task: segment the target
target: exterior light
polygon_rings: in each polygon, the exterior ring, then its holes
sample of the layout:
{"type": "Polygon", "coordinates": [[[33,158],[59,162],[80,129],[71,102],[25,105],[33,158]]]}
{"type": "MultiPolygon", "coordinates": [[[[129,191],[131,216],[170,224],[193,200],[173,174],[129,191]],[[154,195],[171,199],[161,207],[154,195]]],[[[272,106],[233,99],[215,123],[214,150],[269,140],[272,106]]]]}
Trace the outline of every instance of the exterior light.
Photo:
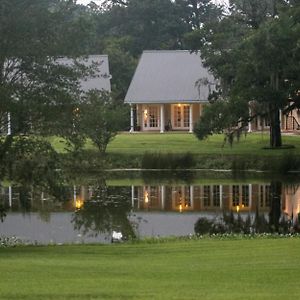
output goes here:
{"type": "Polygon", "coordinates": [[[182,210],[182,204],[180,204],[179,207],[179,211],[181,214],[182,210]]]}
{"type": "Polygon", "coordinates": [[[147,203],[149,202],[149,195],[147,189],[144,193],[144,202],[147,203]]]}
{"type": "Polygon", "coordinates": [[[75,206],[76,210],[80,210],[83,206],[84,205],[84,201],[81,199],[76,199],[75,206]]]}
{"type": "Polygon", "coordinates": [[[236,211],[239,212],[240,208],[240,206],[238,204],[236,207],[236,211]]]}

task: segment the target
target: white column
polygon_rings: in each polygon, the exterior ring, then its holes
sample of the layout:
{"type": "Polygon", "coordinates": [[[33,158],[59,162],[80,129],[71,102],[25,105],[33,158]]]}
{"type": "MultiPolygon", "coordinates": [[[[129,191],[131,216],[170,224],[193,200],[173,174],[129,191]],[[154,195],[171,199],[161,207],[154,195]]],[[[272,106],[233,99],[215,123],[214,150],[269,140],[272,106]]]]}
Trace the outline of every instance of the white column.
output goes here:
{"type": "Polygon", "coordinates": [[[252,203],[252,184],[249,184],[249,209],[251,209],[252,203]]]}
{"type": "Polygon", "coordinates": [[[76,208],[76,202],[77,196],[76,187],[74,184],[73,189],[73,197],[74,205],[76,208]]]}
{"type": "Polygon", "coordinates": [[[11,209],[12,205],[12,186],[9,186],[8,190],[9,189],[8,191],[9,193],[9,206],[11,209]]]}
{"type": "Polygon", "coordinates": [[[191,185],[190,188],[190,201],[191,207],[193,210],[194,206],[194,186],[191,185]]]}
{"type": "Polygon", "coordinates": [[[283,129],[282,122],[282,111],[280,108],[279,113],[280,127],[282,129],[283,129]]]}
{"type": "Polygon", "coordinates": [[[130,131],[131,133],[134,132],[134,119],[133,106],[134,105],[130,104],[130,111],[131,109],[130,114],[130,131]]]}
{"type": "Polygon", "coordinates": [[[163,186],[165,185],[161,186],[161,209],[164,210],[165,208],[165,186],[163,186]]]}
{"type": "Polygon", "coordinates": [[[220,208],[223,208],[223,199],[222,194],[223,196],[223,187],[224,186],[220,185],[220,208]]]}
{"type": "MultiPolygon", "coordinates": [[[[252,132],[252,124],[250,120],[248,123],[248,131],[249,133],[252,132]]],[[[249,109],[249,118],[252,114],[252,112],[250,106],[249,109]]]]}
{"type": "Polygon", "coordinates": [[[132,184],[131,189],[131,194],[132,206],[132,210],[134,207],[134,187],[132,184]]]}
{"type": "Polygon", "coordinates": [[[189,132],[192,133],[193,131],[193,106],[194,105],[190,104],[189,109],[189,122],[190,120],[189,128],[189,132]]]}
{"type": "Polygon", "coordinates": [[[11,135],[11,116],[9,112],[7,115],[7,123],[8,121],[7,126],[7,135],[11,135]]]}
{"type": "Polygon", "coordinates": [[[161,104],[160,109],[160,133],[164,133],[165,122],[164,119],[164,104],[161,104]]]}

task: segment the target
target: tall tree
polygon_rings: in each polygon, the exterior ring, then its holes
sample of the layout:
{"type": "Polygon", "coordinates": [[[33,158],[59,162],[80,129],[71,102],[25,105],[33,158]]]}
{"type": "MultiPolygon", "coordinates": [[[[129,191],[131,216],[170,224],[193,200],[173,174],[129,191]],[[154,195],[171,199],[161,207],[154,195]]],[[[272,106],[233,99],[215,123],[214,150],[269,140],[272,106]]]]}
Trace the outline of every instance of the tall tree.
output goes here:
{"type": "Polygon", "coordinates": [[[299,50],[297,44],[299,40],[299,28],[297,18],[297,13],[299,9],[299,4],[294,4],[283,1],[251,1],[231,0],[230,13],[217,22],[208,24],[188,37],[188,39],[195,49],[200,49],[206,64],[221,82],[220,90],[212,98],[214,103],[206,109],[202,119],[195,128],[196,134],[200,139],[215,132],[219,132],[227,128],[228,137],[232,140],[234,133],[238,135],[252,117],[248,113],[249,102],[257,103],[258,107],[255,114],[270,118],[270,147],[281,147],[281,137],[279,111],[287,106],[289,97],[295,99],[299,85],[299,68],[298,64],[299,50]]]}
{"type": "Polygon", "coordinates": [[[108,31],[110,35],[129,36],[131,37],[133,41],[131,51],[134,56],[139,56],[143,50],[162,49],[179,49],[183,47],[182,42],[183,34],[189,31],[189,27],[184,20],[184,14],[181,8],[172,1],[168,0],[130,0],[126,1],[107,1],[111,5],[106,14],[111,17],[109,19],[110,27],[108,31]]]}
{"type": "Polygon", "coordinates": [[[79,65],[75,68],[57,63],[58,57],[63,56],[75,57],[85,53],[88,48],[88,40],[93,25],[88,16],[74,1],[52,0],[3,0],[0,4],[0,37],[1,41],[0,56],[0,97],[1,101],[0,116],[4,126],[6,126],[7,114],[10,113],[12,124],[11,134],[0,140],[0,165],[5,162],[10,149],[16,141],[20,143],[20,137],[16,138],[20,133],[24,135],[31,133],[34,127],[35,133],[49,133],[49,129],[45,125],[57,125],[60,117],[56,114],[50,123],[49,119],[50,113],[56,107],[68,106],[78,100],[79,90],[78,79],[86,70],[79,65]]]}
{"type": "Polygon", "coordinates": [[[127,113],[119,104],[116,105],[108,94],[101,92],[92,92],[88,94],[88,95],[84,105],[81,106],[79,115],[80,115],[81,120],[79,121],[79,125],[83,134],[92,141],[92,142],[98,149],[101,154],[105,154],[106,149],[110,141],[116,136],[117,132],[121,130],[124,117],[124,112],[127,113]]]}

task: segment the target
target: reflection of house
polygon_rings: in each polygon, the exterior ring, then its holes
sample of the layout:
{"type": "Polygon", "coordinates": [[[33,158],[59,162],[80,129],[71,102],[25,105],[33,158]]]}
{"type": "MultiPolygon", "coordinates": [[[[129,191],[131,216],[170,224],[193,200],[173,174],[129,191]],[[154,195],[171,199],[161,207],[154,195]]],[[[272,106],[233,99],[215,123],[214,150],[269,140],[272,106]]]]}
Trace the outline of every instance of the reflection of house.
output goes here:
{"type": "Polygon", "coordinates": [[[291,185],[286,185],[284,189],[286,190],[284,192],[285,196],[283,210],[286,215],[290,216],[293,220],[295,222],[296,220],[299,221],[300,205],[300,187],[299,185],[289,184],[291,185]]]}
{"type": "MultiPolygon", "coordinates": [[[[195,185],[189,186],[185,185],[167,186],[144,186],[132,187],[132,205],[135,210],[168,211],[195,211],[220,212],[224,211],[249,212],[255,213],[257,211],[268,213],[271,206],[271,193],[269,184],[245,184],[223,185],[213,185],[195,185]]],[[[281,206],[282,210],[286,209],[289,198],[287,191],[283,191],[282,195],[281,206]]],[[[300,212],[300,204],[295,208],[300,212]]],[[[291,215],[290,209],[286,214],[291,215]]]]}
{"type": "MultiPolygon", "coordinates": [[[[153,211],[176,212],[202,212],[219,213],[230,211],[244,213],[254,213],[257,211],[264,213],[269,213],[272,206],[272,198],[271,185],[267,183],[261,184],[255,184],[242,183],[238,184],[225,184],[221,185],[215,184],[191,185],[157,185],[135,186],[127,187],[126,190],[129,195],[131,190],[131,198],[132,208],[136,211],[153,211]]],[[[85,202],[93,200],[95,193],[95,187],[91,186],[75,186],[68,188],[65,198],[69,202],[59,202],[55,198],[40,190],[30,189],[27,191],[23,190],[19,187],[10,186],[4,187],[0,187],[0,205],[15,210],[21,209],[25,202],[29,201],[31,209],[37,210],[41,207],[47,207],[55,210],[60,209],[72,210],[81,208],[85,202]]],[[[300,212],[300,186],[299,185],[283,185],[280,205],[282,213],[295,220],[300,212]]],[[[112,192],[116,195],[123,193],[124,195],[124,190],[118,192],[118,187],[110,187],[108,190],[108,195],[112,192]]]]}
{"type": "Polygon", "coordinates": [[[188,51],[144,51],[142,55],[124,101],[131,105],[131,132],[135,130],[148,131],[158,131],[163,132],[166,130],[183,130],[191,132],[193,128],[193,124],[197,121],[205,104],[208,103],[208,96],[215,88],[215,82],[211,74],[209,74],[207,69],[203,67],[200,57],[196,54],[188,51]]]}

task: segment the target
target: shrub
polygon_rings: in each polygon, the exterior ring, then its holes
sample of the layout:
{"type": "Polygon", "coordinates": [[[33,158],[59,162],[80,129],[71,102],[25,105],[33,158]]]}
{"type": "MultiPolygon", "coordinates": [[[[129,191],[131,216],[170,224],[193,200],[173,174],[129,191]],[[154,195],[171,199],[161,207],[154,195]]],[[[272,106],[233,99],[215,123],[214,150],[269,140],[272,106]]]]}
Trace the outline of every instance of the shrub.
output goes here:
{"type": "Polygon", "coordinates": [[[177,154],[173,153],[163,153],[157,152],[149,153],[151,152],[147,152],[143,155],[142,160],[142,168],[145,169],[190,169],[195,167],[195,160],[192,154],[190,153],[177,154]]]}

